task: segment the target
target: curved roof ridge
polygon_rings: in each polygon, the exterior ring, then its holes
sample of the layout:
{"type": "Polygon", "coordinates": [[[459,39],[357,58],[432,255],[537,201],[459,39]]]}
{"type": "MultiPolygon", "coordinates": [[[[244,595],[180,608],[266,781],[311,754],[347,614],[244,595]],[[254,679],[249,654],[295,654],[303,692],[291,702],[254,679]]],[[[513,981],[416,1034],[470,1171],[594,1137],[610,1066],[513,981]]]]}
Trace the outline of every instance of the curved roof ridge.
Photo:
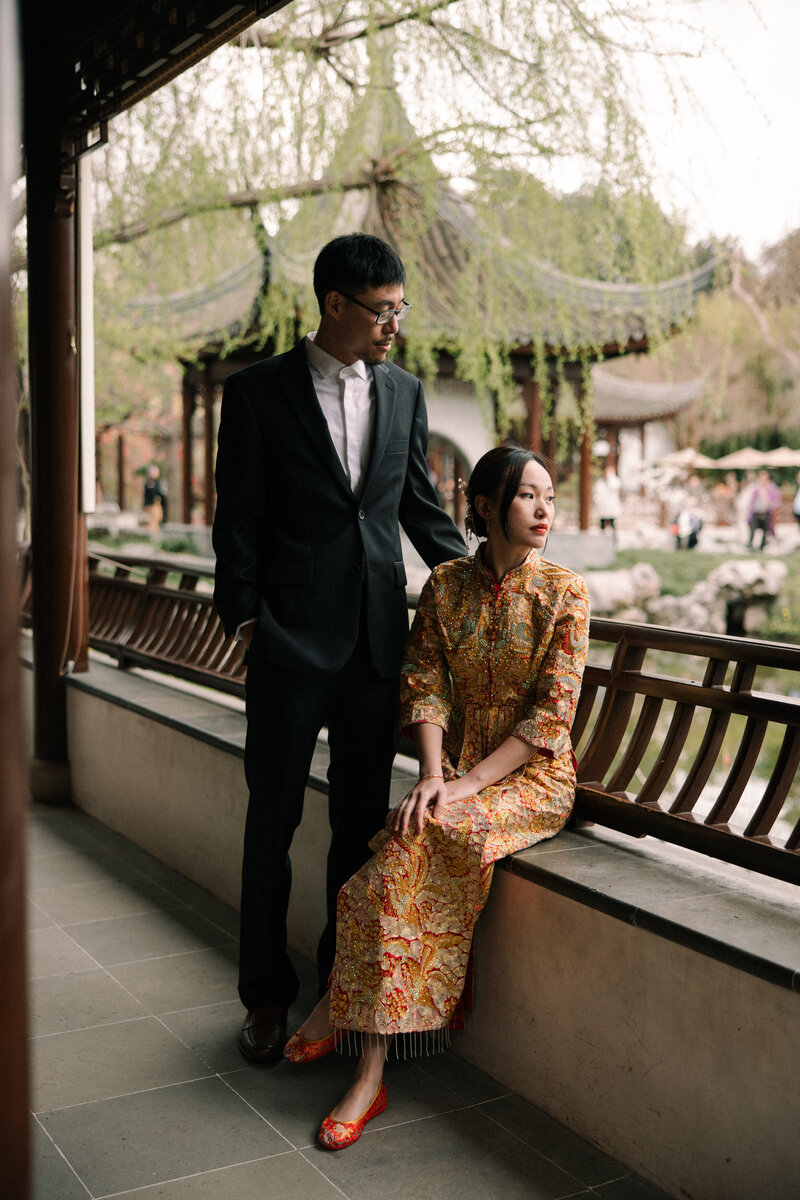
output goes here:
{"type": "Polygon", "coordinates": [[[645,400],[675,400],[685,404],[699,397],[707,385],[707,376],[699,376],[683,381],[638,381],[625,378],[606,370],[599,364],[594,364],[591,369],[592,384],[596,396],[620,398],[627,397],[645,400]]]}
{"type": "Polygon", "coordinates": [[[571,275],[550,264],[538,259],[533,260],[533,265],[547,279],[552,279],[555,284],[599,296],[629,299],[639,297],[644,300],[654,295],[661,297],[667,294],[689,291],[693,295],[708,289],[716,270],[725,259],[721,254],[715,253],[707,262],[696,268],[673,278],[650,284],[627,282],[617,283],[597,280],[571,275]]]}

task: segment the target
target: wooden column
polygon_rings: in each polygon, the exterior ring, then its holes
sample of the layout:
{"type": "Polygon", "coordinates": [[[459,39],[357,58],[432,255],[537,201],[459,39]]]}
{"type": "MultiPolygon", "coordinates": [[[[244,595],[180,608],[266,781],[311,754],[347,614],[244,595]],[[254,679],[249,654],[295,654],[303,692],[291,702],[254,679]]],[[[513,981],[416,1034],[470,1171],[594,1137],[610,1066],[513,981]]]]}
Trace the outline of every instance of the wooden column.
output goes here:
{"type": "Polygon", "coordinates": [[[120,432],[117,439],[116,456],[117,486],[117,501],[121,513],[125,509],[126,503],[125,472],[125,440],[124,433],[120,432]]]}
{"type": "Polygon", "coordinates": [[[542,448],[542,407],[541,388],[539,382],[533,379],[527,379],[522,386],[523,398],[527,411],[526,436],[528,448],[540,454],[542,448]]]}
{"type": "Polygon", "coordinates": [[[584,425],[580,449],[579,510],[579,527],[581,531],[587,531],[589,527],[591,508],[592,474],[592,428],[586,419],[585,408],[585,390],[582,378],[578,377],[573,383],[578,408],[584,425]]]}
{"type": "Polygon", "coordinates": [[[580,456],[580,482],[579,505],[579,527],[582,532],[589,529],[591,501],[592,441],[590,428],[586,428],[582,436],[580,456]]]}
{"type": "MultiPolygon", "coordinates": [[[[557,380],[552,380],[550,385],[551,395],[551,404],[550,425],[548,438],[547,455],[554,471],[555,467],[557,454],[557,423],[556,419],[559,394],[559,384],[557,380]]],[[[557,482],[554,478],[553,483],[557,482]]]]}
{"type": "Polygon", "coordinates": [[[27,791],[25,779],[19,672],[19,596],[16,551],[17,483],[16,440],[17,397],[16,360],[12,321],[10,277],[12,233],[8,198],[12,193],[20,139],[18,97],[16,5],[10,0],[0,0],[0,189],[0,433],[0,681],[0,879],[3,883],[0,910],[0,1057],[3,1085],[0,1091],[0,1157],[3,1195],[20,1200],[30,1200],[31,1188],[26,960],[27,908],[25,889],[27,791]]]}
{"type": "Polygon", "coordinates": [[[70,795],[69,765],[67,759],[65,673],[70,662],[85,660],[88,638],[88,606],[79,594],[86,580],[85,523],[79,515],[79,422],[75,186],[75,164],[69,162],[72,146],[60,131],[52,87],[59,74],[50,58],[50,43],[41,41],[38,9],[22,6],[25,73],[25,137],[27,173],[28,281],[31,414],[34,691],[34,754],[28,778],[33,795],[41,800],[66,801],[70,795]]]}
{"type": "Polygon", "coordinates": [[[607,432],[607,438],[609,445],[609,454],[607,460],[608,464],[612,466],[616,473],[618,469],[619,447],[619,431],[617,426],[609,426],[607,432]]]}
{"type": "Polygon", "coordinates": [[[194,386],[184,373],[182,388],[182,476],[181,519],[184,524],[191,524],[192,514],[192,468],[193,462],[192,421],[195,404],[194,386]]]}
{"type": "Polygon", "coordinates": [[[204,522],[208,527],[212,524],[214,512],[214,484],[213,471],[214,427],[214,386],[210,378],[209,366],[207,362],[204,367],[202,391],[204,411],[203,464],[203,504],[204,522]]]}

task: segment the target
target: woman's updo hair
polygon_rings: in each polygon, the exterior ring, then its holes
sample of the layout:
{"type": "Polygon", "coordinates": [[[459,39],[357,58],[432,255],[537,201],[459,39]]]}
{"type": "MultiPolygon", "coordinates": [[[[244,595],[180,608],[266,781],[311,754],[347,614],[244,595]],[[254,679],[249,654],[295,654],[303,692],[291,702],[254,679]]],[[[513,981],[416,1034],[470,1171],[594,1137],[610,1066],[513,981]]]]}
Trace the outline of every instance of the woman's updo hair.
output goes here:
{"type": "Polygon", "coordinates": [[[477,496],[485,496],[497,505],[500,521],[504,534],[508,536],[508,511],[518,491],[522,475],[527,463],[533,460],[551,475],[551,465],[542,455],[512,444],[504,444],[493,449],[482,456],[476,464],[471,474],[466,488],[467,508],[466,526],[479,538],[485,538],[488,532],[486,521],[477,510],[475,500],[477,496]]]}

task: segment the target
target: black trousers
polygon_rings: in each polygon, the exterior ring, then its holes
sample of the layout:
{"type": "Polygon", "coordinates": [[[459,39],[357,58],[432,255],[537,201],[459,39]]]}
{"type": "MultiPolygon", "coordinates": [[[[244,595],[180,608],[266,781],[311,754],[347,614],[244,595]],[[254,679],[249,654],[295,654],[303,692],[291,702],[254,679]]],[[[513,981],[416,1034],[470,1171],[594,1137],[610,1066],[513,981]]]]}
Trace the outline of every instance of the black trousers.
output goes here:
{"type": "Polygon", "coordinates": [[[290,845],[302,815],[305,786],[317,737],[322,726],[327,724],[330,752],[328,809],[331,832],[326,881],[327,925],[320,938],[317,963],[321,990],[326,986],[335,953],[336,900],[341,887],[371,855],[367,842],[383,827],[388,807],[392,763],[397,742],[398,680],[380,678],[372,663],[363,622],[356,648],[348,663],[338,672],[327,674],[287,669],[264,661],[255,646],[249,658],[246,686],[247,727],[245,770],[250,796],[244,838],[241,904],[239,994],[247,1009],[271,1004],[288,1008],[298,993],[298,978],[286,951],[286,921],[291,883],[290,845]]]}

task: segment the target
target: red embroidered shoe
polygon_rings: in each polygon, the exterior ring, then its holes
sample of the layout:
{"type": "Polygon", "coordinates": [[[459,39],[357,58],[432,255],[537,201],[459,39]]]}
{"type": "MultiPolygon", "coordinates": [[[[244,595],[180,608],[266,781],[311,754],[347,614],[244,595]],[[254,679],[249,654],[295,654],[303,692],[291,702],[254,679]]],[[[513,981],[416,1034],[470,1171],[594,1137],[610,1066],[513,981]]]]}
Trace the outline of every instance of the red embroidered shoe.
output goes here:
{"type": "Polygon", "coordinates": [[[351,1122],[338,1122],[330,1115],[325,1118],[321,1125],[317,1139],[320,1145],[329,1150],[335,1150],[344,1148],[352,1144],[359,1139],[367,1122],[382,1113],[387,1108],[387,1094],[385,1085],[382,1081],[376,1094],[372,1101],[360,1118],[351,1122]]]}
{"type": "Polygon", "coordinates": [[[322,1039],[310,1041],[305,1038],[299,1029],[289,1040],[286,1044],[283,1051],[284,1058],[295,1064],[310,1063],[322,1058],[331,1053],[335,1048],[335,1036],[332,1032],[322,1039]]]}

